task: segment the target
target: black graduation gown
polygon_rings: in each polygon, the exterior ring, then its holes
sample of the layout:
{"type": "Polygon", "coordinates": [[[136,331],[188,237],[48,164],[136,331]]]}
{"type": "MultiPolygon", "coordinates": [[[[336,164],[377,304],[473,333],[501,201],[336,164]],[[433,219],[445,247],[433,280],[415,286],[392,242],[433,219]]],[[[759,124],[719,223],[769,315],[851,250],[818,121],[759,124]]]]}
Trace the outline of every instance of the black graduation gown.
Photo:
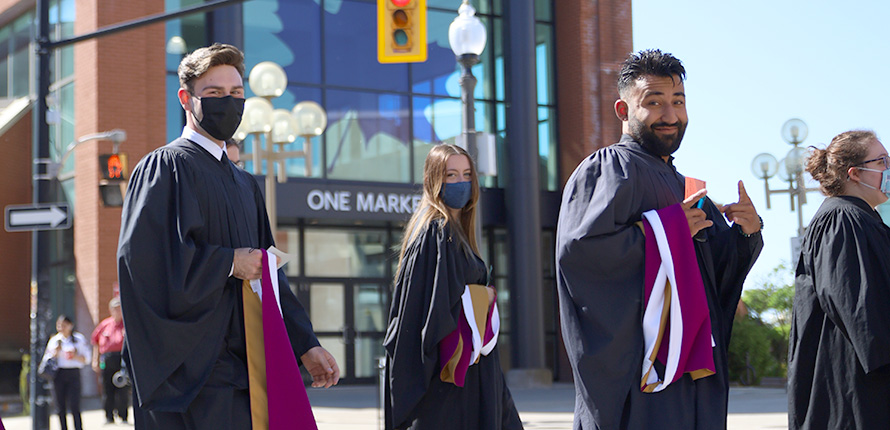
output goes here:
{"type": "Polygon", "coordinates": [[[643,393],[639,390],[644,352],[642,325],[644,280],[644,234],[634,223],[641,221],[643,212],[676,204],[684,199],[685,180],[672,165],[649,153],[629,136],[624,135],[619,143],[596,151],[579,165],[566,184],[558,221],[556,251],[557,277],[562,333],[573,372],[576,390],[574,429],[716,429],[726,427],[728,385],[727,352],[732,323],[744,280],[762,247],[760,234],[745,239],[737,227],[730,227],[714,204],[707,199],[703,209],[714,225],[699,233],[694,243],[708,303],[714,341],[715,375],[693,381],[688,373],[659,393],[643,393]]]}
{"type": "MultiPolygon", "coordinates": [[[[225,159],[220,161],[193,142],[181,138],[144,156],[132,173],[124,203],[118,253],[118,266],[121,300],[131,364],[131,375],[141,406],[149,411],[185,412],[212,374],[212,385],[247,389],[246,350],[243,323],[242,280],[227,276],[232,267],[234,249],[241,247],[268,248],[273,242],[261,192],[254,178],[225,159]]],[[[290,289],[283,271],[278,270],[282,308],[289,337],[297,358],[318,343],[307,314],[290,289]]]]}
{"type": "Polygon", "coordinates": [[[827,198],[812,219],[804,239],[796,271],[795,290],[789,350],[789,429],[877,429],[890,427],[890,302],[890,231],[878,214],[862,199],[849,196],[827,198]]]}
{"type": "Polygon", "coordinates": [[[387,356],[385,406],[386,429],[476,429],[480,430],[519,429],[522,425],[501,370],[497,346],[488,356],[481,356],[478,363],[468,367],[464,388],[441,381],[438,346],[439,342],[456,329],[461,306],[460,298],[466,284],[487,284],[487,274],[484,263],[477,257],[468,257],[460,248],[450,226],[440,226],[440,221],[433,221],[407,246],[402,261],[402,271],[395,283],[388,327],[384,342],[387,356]]]}

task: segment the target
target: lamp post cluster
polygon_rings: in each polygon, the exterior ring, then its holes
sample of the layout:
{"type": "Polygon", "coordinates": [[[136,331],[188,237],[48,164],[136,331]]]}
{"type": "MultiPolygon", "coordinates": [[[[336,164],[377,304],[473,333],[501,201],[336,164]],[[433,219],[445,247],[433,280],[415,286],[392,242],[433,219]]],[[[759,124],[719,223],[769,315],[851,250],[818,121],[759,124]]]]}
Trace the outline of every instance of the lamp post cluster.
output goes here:
{"type": "Polygon", "coordinates": [[[802,205],[806,204],[806,192],[819,191],[819,188],[807,188],[804,178],[804,165],[807,153],[805,148],[799,146],[806,139],[808,132],[807,126],[802,120],[794,118],[785,122],[781,132],[783,139],[793,147],[782,160],[778,160],[772,155],[768,153],[761,153],[752,160],[751,168],[753,175],[764,180],[767,209],[771,208],[770,196],[774,194],[789,194],[791,207],[791,211],[795,211],[795,205],[798,216],[798,235],[803,236],[805,229],[803,224],[802,205]],[[788,189],[770,190],[769,179],[777,175],[788,184],[788,189]]]}
{"type": "Polygon", "coordinates": [[[254,174],[261,174],[264,160],[266,164],[265,197],[270,226],[274,234],[277,228],[276,176],[279,183],[287,182],[286,160],[290,158],[304,158],[305,177],[312,177],[312,161],[311,138],[323,134],[327,124],[327,116],[325,110],[314,101],[304,101],[296,104],[291,110],[274,108],[270,100],[280,96],[286,91],[287,77],[282,67],[275,63],[266,61],[258,64],[252,68],[248,75],[249,85],[256,96],[246,99],[242,121],[235,133],[234,139],[242,141],[249,135],[253,135],[253,146],[250,153],[244,153],[243,157],[252,159],[254,174]],[[299,137],[304,138],[302,151],[285,151],[284,146],[295,141],[299,137]]]}

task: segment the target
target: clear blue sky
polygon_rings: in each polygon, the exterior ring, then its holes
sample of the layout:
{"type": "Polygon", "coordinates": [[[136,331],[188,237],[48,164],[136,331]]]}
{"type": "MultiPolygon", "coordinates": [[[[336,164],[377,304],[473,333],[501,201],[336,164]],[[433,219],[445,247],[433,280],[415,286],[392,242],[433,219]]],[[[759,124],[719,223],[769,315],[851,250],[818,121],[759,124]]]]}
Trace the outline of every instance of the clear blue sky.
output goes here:
{"type": "MultiPolygon", "coordinates": [[[[788,195],[773,195],[771,209],[767,210],[763,182],[751,173],[751,161],[758,153],[767,152],[781,160],[792,147],[780,136],[781,125],[790,118],[800,118],[808,124],[809,134],[803,144],[824,147],[836,134],[851,129],[863,128],[874,130],[887,147],[890,143],[890,105],[887,88],[890,80],[890,1],[767,0],[725,1],[701,0],[633,0],[633,50],[657,48],[670,52],[683,61],[687,71],[686,89],[689,124],[681,147],[675,155],[677,168],[684,174],[705,180],[712,200],[725,203],[738,200],[736,182],[742,179],[765,224],[764,235],[765,247],[745,286],[753,289],[779,262],[790,262],[790,238],[797,235],[797,212],[791,212],[788,195]]],[[[803,213],[805,226],[822,201],[821,193],[809,193],[803,213]]],[[[770,183],[771,189],[780,189],[784,183],[774,177],[770,183]]]]}

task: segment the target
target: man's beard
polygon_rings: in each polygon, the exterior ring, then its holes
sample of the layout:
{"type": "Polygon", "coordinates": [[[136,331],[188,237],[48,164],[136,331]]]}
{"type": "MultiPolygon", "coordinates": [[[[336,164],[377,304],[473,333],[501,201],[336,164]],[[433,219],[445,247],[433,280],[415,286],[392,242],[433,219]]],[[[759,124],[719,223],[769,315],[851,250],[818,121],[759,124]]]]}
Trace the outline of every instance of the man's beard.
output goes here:
{"type": "Polygon", "coordinates": [[[630,126],[631,136],[645,148],[649,152],[660,157],[665,157],[670,155],[676,151],[679,147],[685,132],[686,123],[679,121],[673,124],[661,122],[655,123],[648,127],[642,122],[635,119],[630,119],[630,126]],[[677,126],[677,131],[675,135],[662,138],[653,131],[654,127],[677,126]]]}

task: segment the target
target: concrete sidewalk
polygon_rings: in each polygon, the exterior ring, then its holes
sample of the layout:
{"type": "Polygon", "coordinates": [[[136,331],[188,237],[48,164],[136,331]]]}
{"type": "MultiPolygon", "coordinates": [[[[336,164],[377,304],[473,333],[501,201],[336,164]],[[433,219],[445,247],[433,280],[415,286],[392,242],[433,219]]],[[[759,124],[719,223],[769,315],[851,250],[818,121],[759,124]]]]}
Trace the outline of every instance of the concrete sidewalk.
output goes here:
{"type": "MultiPolygon", "coordinates": [[[[332,388],[328,390],[308,389],[310,400],[320,430],[376,430],[380,428],[376,386],[346,386],[332,388]]],[[[787,429],[787,404],[785,390],[780,388],[734,387],[730,389],[728,430],[766,430],[787,429]]],[[[526,389],[513,389],[512,393],[522,420],[526,429],[571,429],[573,421],[574,390],[571,384],[557,384],[548,388],[526,389]]],[[[106,426],[103,412],[97,399],[84,399],[83,421],[85,430],[109,428],[124,428],[122,424],[106,426]]],[[[31,430],[31,420],[27,417],[2,417],[7,430],[31,430]]],[[[54,414],[50,420],[50,430],[59,430],[58,419],[54,414]]],[[[72,424],[69,416],[69,429],[72,424]]]]}

